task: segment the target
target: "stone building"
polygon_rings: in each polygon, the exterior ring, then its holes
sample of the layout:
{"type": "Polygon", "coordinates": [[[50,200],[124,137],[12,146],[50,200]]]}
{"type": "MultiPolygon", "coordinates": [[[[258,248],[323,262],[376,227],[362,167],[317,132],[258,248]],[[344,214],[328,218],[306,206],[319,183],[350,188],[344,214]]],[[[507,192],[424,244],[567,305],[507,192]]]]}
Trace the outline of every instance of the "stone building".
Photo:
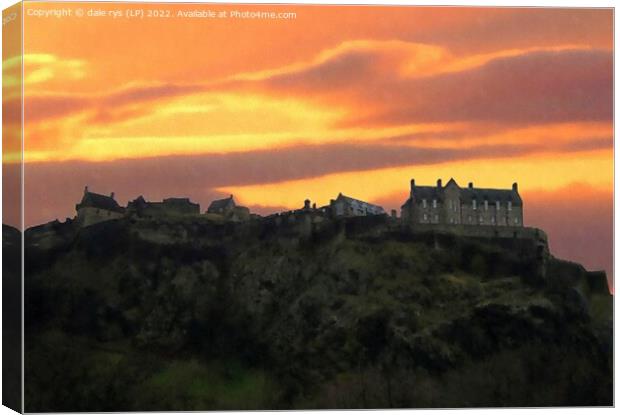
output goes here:
{"type": "Polygon", "coordinates": [[[86,185],[81,202],[76,205],[77,217],[76,219],[78,224],[83,227],[89,226],[104,221],[116,219],[123,217],[125,211],[114,199],[114,192],[107,196],[91,192],[86,185]]]}
{"type": "Polygon", "coordinates": [[[384,209],[380,206],[375,205],[349,197],[339,193],[338,197],[334,200],[330,200],[330,208],[333,216],[337,217],[348,216],[364,216],[384,214],[384,209]]]}
{"type": "Polygon", "coordinates": [[[207,214],[211,214],[218,215],[229,221],[238,222],[249,220],[251,217],[250,210],[246,207],[236,205],[232,194],[229,197],[224,199],[215,200],[208,206],[207,214]]]}
{"type": "Polygon", "coordinates": [[[128,213],[141,217],[152,218],[166,216],[177,216],[200,215],[200,205],[196,203],[191,202],[189,198],[169,198],[165,199],[161,202],[147,202],[141,195],[136,199],[128,203],[127,209],[128,213]]]}
{"type": "Polygon", "coordinates": [[[465,188],[461,188],[452,177],[444,187],[440,178],[435,186],[416,186],[415,180],[411,180],[410,198],[401,206],[401,216],[403,221],[411,223],[432,224],[455,224],[486,226],[523,226],[523,203],[518,191],[518,186],[515,182],[510,189],[495,189],[475,188],[472,182],[465,188]]]}
{"type": "Polygon", "coordinates": [[[212,201],[208,208],[207,213],[225,215],[230,212],[235,208],[236,204],[232,194],[228,198],[216,200],[212,201]]]}

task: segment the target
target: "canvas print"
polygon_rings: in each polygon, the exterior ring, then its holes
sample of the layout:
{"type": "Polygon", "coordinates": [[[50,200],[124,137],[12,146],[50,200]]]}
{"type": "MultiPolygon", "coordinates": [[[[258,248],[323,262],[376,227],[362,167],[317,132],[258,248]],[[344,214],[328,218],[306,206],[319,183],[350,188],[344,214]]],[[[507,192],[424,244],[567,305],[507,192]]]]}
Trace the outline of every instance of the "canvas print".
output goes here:
{"type": "Polygon", "coordinates": [[[162,411],[597,406],[613,406],[613,8],[356,6],[346,5],[88,2],[24,2],[3,11],[3,80],[3,404],[21,412],[162,411]]]}

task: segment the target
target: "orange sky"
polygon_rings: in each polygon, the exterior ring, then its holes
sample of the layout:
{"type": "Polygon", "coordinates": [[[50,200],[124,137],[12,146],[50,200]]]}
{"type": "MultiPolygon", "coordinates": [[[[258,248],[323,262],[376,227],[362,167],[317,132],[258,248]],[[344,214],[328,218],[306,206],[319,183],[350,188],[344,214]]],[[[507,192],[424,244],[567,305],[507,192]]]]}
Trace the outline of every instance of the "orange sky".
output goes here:
{"type": "MultiPolygon", "coordinates": [[[[474,182],[486,187],[507,187],[515,181],[532,195],[584,188],[610,195],[613,183],[612,68],[612,9],[479,8],[336,6],[185,5],[26,3],[24,24],[26,195],[41,207],[25,213],[27,225],[70,215],[84,184],[104,194],[115,190],[122,203],[141,194],[153,200],[179,192],[205,204],[213,198],[233,192],[238,200],[264,212],[300,206],[306,197],[323,205],[340,192],[371,201],[387,201],[386,209],[399,207],[411,177],[422,184],[453,177],[460,183],[474,182]],[[204,11],[266,11],[296,13],[295,19],[183,18],[178,12],[204,11]],[[171,17],[127,18],[125,12],[137,9],[162,11],[171,17]],[[40,16],[61,8],[71,10],[72,17],[40,16]],[[103,17],[87,16],[90,9],[109,14],[103,17]],[[75,17],[78,8],[87,15],[75,17]]],[[[3,57],[4,109],[9,112],[19,107],[18,57],[3,57]]],[[[4,163],[18,161],[19,152],[4,152],[4,163]]],[[[545,203],[532,203],[539,212],[545,203]]]]}

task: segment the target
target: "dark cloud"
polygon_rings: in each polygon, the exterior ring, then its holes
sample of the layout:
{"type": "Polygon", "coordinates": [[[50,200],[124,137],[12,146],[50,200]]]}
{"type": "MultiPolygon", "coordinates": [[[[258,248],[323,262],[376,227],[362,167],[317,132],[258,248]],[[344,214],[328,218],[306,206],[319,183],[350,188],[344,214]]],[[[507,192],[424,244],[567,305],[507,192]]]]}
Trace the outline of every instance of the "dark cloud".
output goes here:
{"type": "MultiPolygon", "coordinates": [[[[334,173],[370,170],[402,166],[427,165],[446,162],[490,158],[507,158],[531,154],[542,151],[555,151],[548,145],[484,145],[465,148],[430,148],[372,143],[362,145],[351,142],[316,146],[304,145],[285,148],[223,154],[208,154],[196,156],[176,156],[96,162],[76,161],[66,162],[28,163],[25,168],[26,192],[30,209],[27,213],[26,222],[30,225],[73,214],[73,203],[80,195],[84,185],[88,184],[96,191],[107,192],[114,191],[123,203],[141,194],[153,200],[171,196],[190,196],[205,206],[213,198],[225,196],[216,192],[215,188],[279,182],[316,177],[334,173]]],[[[567,145],[558,151],[576,151],[567,145]]]]}
{"type": "MultiPolygon", "coordinates": [[[[585,121],[612,121],[612,76],[613,59],[611,51],[581,49],[575,50],[531,52],[516,56],[495,59],[482,66],[463,71],[416,78],[404,77],[400,72],[402,64],[410,58],[415,48],[390,49],[386,51],[376,46],[359,50],[348,48],[319,63],[261,80],[227,81],[188,85],[170,84],[134,87],[100,96],[37,96],[28,98],[26,115],[28,122],[66,116],[72,113],[92,110],[95,114],[90,121],[102,123],[144,115],[159,100],[205,91],[234,91],[240,93],[254,93],[299,98],[318,101],[329,106],[344,106],[357,110],[341,122],[341,126],[408,124],[418,122],[481,122],[495,124],[524,124],[585,121]],[[135,111],[137,103],[146,107],[135,111]]],[[[19,102],[9,101],[6,105],[15,107],[19,102]]]]}
{"type": "Polygon", "coordinates": [[[572,141],[558,145],[554,146],[550,146],[550,150],[556,150],[562,152],[573,152],[588,151],[608,149],[613,149],[613,145],[614,141],[612,136],[608,137],[596,137],[589,139],[584,139],[572,141]]]}
{"type": "Polygon", "coordinates": [[[413,29],[404,35],[405,39],[415,42],[433,43],[443,45],[456,53],[488,52],[500,49],[521,48],[537,45],[579,44],[592,45],[613,45],[613,8],[545,8],[541,7],[531,8],[477,8],[475,17],[465,20],[459,24],[453,24],[447,30],[445,26],[434,25],[422,31],[413,29]]]}
{"type": "MultiPolygon", "coordinates": [[[[164,85],[142,86],[132,87],[107,94],[97,95],[43,95],[26,97],[24,105],[26,122],[33,122],[64,117],[78,113],[87,112],[94,112],[93,116],[89,118],[90,122],[104,123],[114,121],[119,121],[147,114],[152,110],[149,104],[154,104],[163,99],[172,98],[205,90],[205,85],[187,85],[165,84],[164,85]],[[135,105],[141,105],[144,107],[136,109],[135,105]]],[[[21,103],[20,98],[4,101],[3,106],[11,114],[20,113],[21,103]]]]}
{"type": "Polygon", "coordinates": [[[206,87],[199,85],[159,84],[152,86],[143,86],[133,87],[116,92],[100,99],[102,105],[109,106],[118,106],[155,101],[165,98],[170,98],[198,92],[206,87]]]}
{"type": "MultiPolygon", "coordinates": [[[[24,118],[27,123],[36,122],[44,120],[65,117],[91,108],[94,100],[83,97],[79,97],[68,95],[50,95],[48,96],[29,96],[24,99],[24,118]]],[[[21,101],[18,99],[14,99],[2,104],[13,108],[21,114],[21,101]]]]}
{"type": "Polygon", "coordinates": [[[395,68],[380,64],[381,51],[377,49],[358,54],[348,54],[296,72],[276,76],[264,81],[265,90],[289,94],[304,94],[336,104],[340,100],[357,103],[362,112],[360,116],[353,116],[342,122],[346,127],[364,124],[404,124],[416,122],[477,122],[523,124],[576,121],[610,121],[612,117],[612,80],[613,57],[610,51],[592,50],[538,51],[510,57],[497,58],[479,67],[462,71],[416,78],[402,77],[395,68]]]}

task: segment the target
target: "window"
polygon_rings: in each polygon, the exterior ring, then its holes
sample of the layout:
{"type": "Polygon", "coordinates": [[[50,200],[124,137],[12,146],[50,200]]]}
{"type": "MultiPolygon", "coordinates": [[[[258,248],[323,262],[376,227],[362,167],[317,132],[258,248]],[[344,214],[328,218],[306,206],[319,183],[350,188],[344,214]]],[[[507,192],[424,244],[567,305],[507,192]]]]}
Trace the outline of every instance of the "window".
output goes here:
{"type": "Polygon", "coordinates": [[[468,219],[469,223],[472,223],[472,216],[468,216],[468,219]]]}
{"type": "Polygon", "coordinates": [[[514,218],[514,222],[515,224],[519,224],[519,219],[518,218],[514,218]]]}
{"type": "Polygon", "coordinates": [[[439,216],[437,215],[435,215],[435,222],[439,222],[439,216]]]}
{"type": "Polygon", "coordinates": [[[422,203],[424,209],[425,207],[426,209],[427,205],[426,199],[422,199],[422,203]]]}
{"type": "Polygon", "coordinates": [[[424,221],[427,221],[428,217],[426,213],[424,213],[423,218],[424,221]]]}
{"type": "Polygon", "coordinates": [[[476,210],[477,208],[477,201],[475,198],[472,202],[472,206],[473,210],[476,210]]]}
{"type": "Polygon", "coordinates": [[[434,198],[432,202],[433,208],[437,208],[437,200],[435,199],[434,198]]]}
{"type": "Polygon", "coordinates": [[[507,210],[510,211],[512,210],[512,202],[510,201],[508,201],[507,210]]]}
{"type": "Polygon", "coordinates": [[[492,216],[491,219],[491,223],[494,224],[495,224],[496,220],[495,221],[495,216],[492,216]]]}
{"type": "Polygon", "coordinates": [[[496,210],[499,211],[500,209],[500,202],[498,201],[496,201],[496,210]]]}
{"type": "Polygon", "coordinates": [[[451,209],[452,207],[452,200],[448,200],[448,208],[451,209]]]}
{"type": "Polygon", "coordinates": [[[488,200],[485,200],[484,203],[484,210],[487,211],[488,211],[488,200]]]}

